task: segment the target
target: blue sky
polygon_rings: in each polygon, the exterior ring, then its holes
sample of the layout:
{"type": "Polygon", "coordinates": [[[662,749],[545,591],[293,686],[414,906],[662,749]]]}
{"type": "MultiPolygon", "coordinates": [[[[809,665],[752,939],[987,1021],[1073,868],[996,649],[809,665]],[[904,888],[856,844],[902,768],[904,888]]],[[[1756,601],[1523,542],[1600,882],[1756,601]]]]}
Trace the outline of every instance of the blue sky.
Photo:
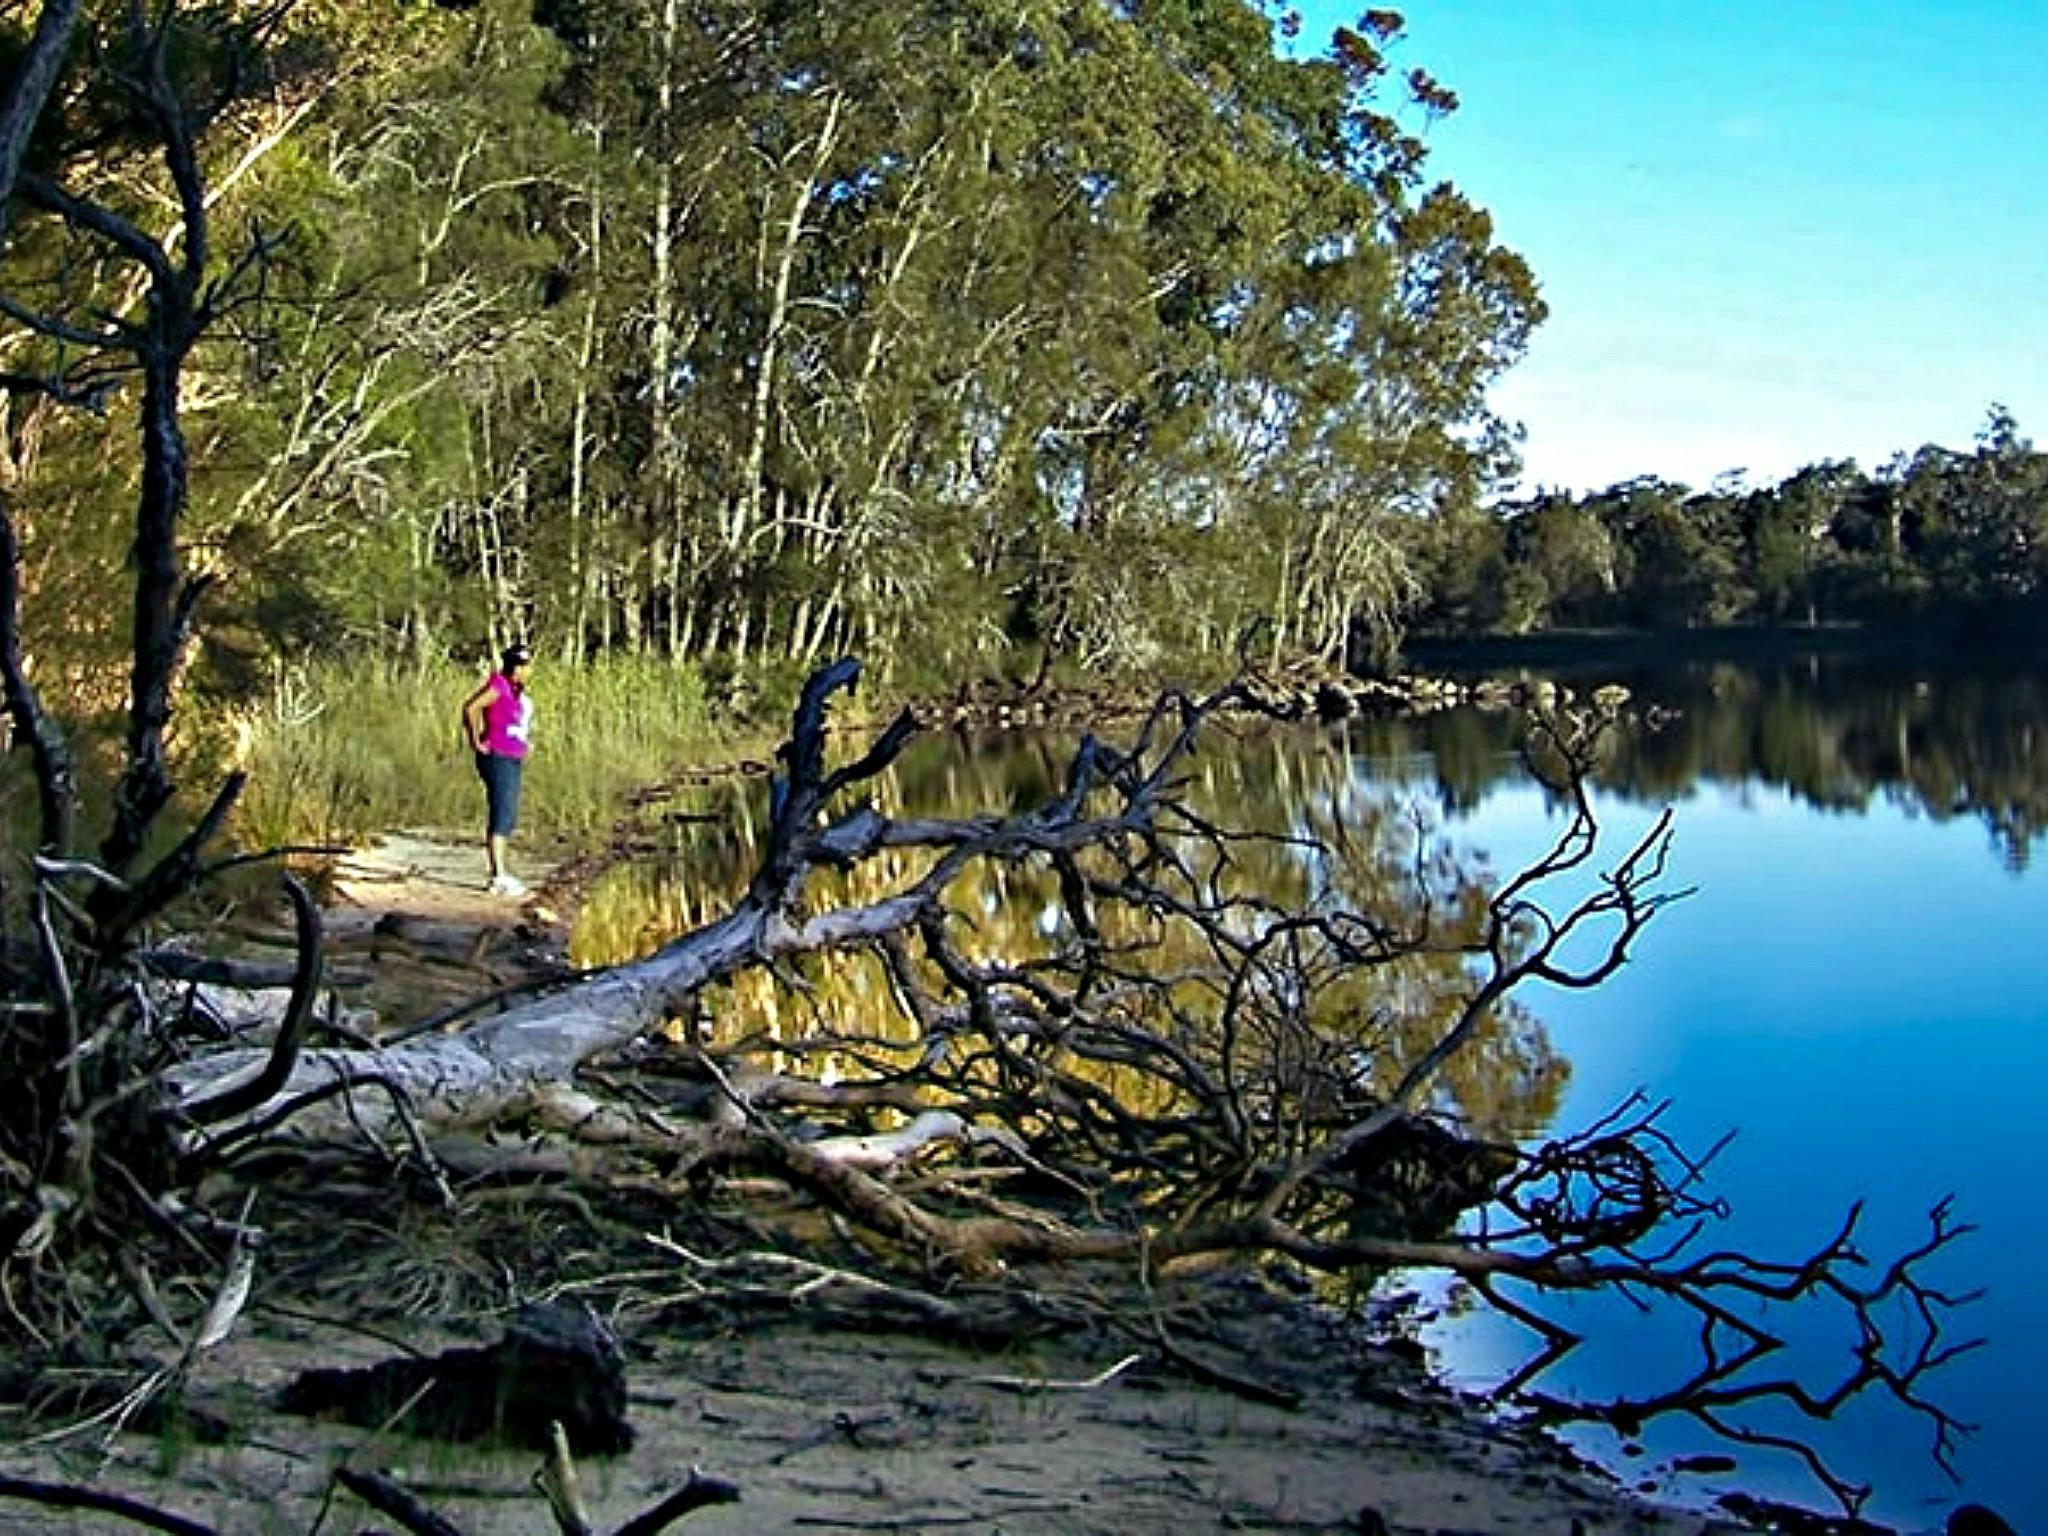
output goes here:
{"type": "MultiPolygon", "coordinates": [[[[1461,95],[1461,111],[1429,129],[1432,170],[1495,214],[1500,239],[1530,259],[1552,311],[1525,360],[1495,390],[1496,409],[1527,426],[1523,486],[1594,487],[1649,473],[1704,486],[1728,469],[1768,482],[1816,460],[1852,456],[1870,470],[1926,441],[1967,448],[1994,400],[2012,408],[2026,434],[2048,442],[2048,0],[1946,0],[1909,6],[1892,0],[1694,0],[1394,0],[1409,24],[1393,55],[1398,69],[1420,64],[1461,95]]],[[[1304,6],[1304,43],[1321,42],[1359,7],[1314,0],[1304,6]]]]}

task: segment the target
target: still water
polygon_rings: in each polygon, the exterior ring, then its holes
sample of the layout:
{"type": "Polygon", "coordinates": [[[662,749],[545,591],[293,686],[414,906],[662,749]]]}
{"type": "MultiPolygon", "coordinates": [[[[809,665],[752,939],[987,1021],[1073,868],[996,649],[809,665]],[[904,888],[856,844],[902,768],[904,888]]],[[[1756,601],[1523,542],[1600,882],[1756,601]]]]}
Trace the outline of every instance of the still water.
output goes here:
{"type": "MultiPolygon", "coordinates": [[[[1855,1412],[1815,1437],[1839,1471],[1876,1488],[1869,1514],[1908,1529],[1933,1529],[1962,1497],[1990,1503],[2023,1531],[2048,1529],[2048,1464],[2041,1460],[2039,1384],[2048,1378],[2048,1321],[2039,1304],[2048,1139],[2038,1100],[2048,1081],[2048,884],[2034,867],[2048,792],[2048,703],[2033,680],[1840,668],[1788,670],[1772,676],[1722,669],[1638,681],[1641,696],[1677,699],[1678,718],[1626,745],[1595,791],[1604,826],[1620,844],[1668,803],[1676,813],[1673,870],[1696,894],[1657,917],[1621,974],[1595,992],[1525,995],[1572,1069],[1556,1123],[1580,1124],[1638,1088],[1673,1104],[1664,1124],[1692,1148],[1737,1133],[1712,1168],[1712,1187],[1734,1210],[1721,1240],[1779,1258],[1803,1256],[1854,1201],[1866,1201],[1863,1251],[1882,1261],[1924,1237],[1928,1207],[1949,1194],[1975,1231],[1932,1268],[1950,1290],[1986,1293],[1954,1318],[1954,1337],[1987,1341],[1929,1379],[1933,1397],[1978,1430],[1958,1445],[1959,1487],[1933,1467],[1931,1426],[1901,1410],[1855,1412]]],[[[1355,735],[1346,744],[1360,773],[1445,812],[1446,831],[1507,871],[1542,849],[1558,828],[1557,812],[1518,770],[1504,721],[1463,714],[1355,735]]],[[[1524,1341],[1501,1328],[1466,1321],[1437,1333],[1452,1373],[1480,1384],[1514,1362],[1524,1341]]],[[[1591,1320],[1609,1342],[1566,1385],[1593,1392],[1628,1381],[1647,1336],[1622,1308],[1591,1320]]],[[[1617,1467],[1647,1478],[1674,1454],[1707,1449],[1705,1437],[1666,1429],[1645,1434],[1640,1458],[1618,1457],[1614,1438],[1589,1440],[1617,1467]]],[[[1785,1458],[1745,1457],[1742,1481],[1811,1502],[1814,1488],[1785,1458]]],[[[1661,1481],[1663,1492],[1710,1493],[1712,1481],[1661,1481]]]]}
{"type": "MultiPolygon", "coordinates": [[[[1669,804],[1676,814],[1671,881],[1695,893],[1657,916],[1620,974],[1594,992],[1525,992],[1533,1032],[1491,1059],[1512,1081],[1458,1081],[1452,1096],[1484,1129],[1534,1138],[1587,1123],[1638,1090],[1670,1105],[1662,1125],[1695,1152],[1736,1133],[1709,1172],[1733,1213],[1711,1245],[1797,1260],[1829,1237],[1852,1202],[1866,1202],[1859,1247],[1879,1264],[1924,1238],[1930,1207],[1947,1195],[1976,1231],[1936,1258],[1929,1272],[1946,1289],[1986,1293],[1950,1323],[1951,1338],[1987,1341],[1931,1379],[1932,1396],[1978,1430],[1956,1449],[1959,1486],[1936,1470],[1929,1423],[1895,1406],[1867,1404],[1813,1436],[1838,1472],[1876,1487],[1867,1514],[1911,1530],[1932,1529],[1964,1497],[1992,1504],[2022,1531],[2048,1531],[2048,1467],[2038,1452],[2036,1385],[2048,1379],[2048,1317],[2035,1299],[2044,1260],[2048,1139],[2036,1102],[2047,1080],[2048,886],[2033,867],[2048,820],[2048,693],[2035,678],[1811,663],[1765,672],[1716,666],[1630,679],[1642,717],[1615,742],[1593,786],[1607,853],[1614,858],[1669,804]]],[[[1544,849],[1563,824],[1561,808],[1522,770],[1513,715],[1461,709],[1423,719],[1213,741],[1195,789],[1213,808],[1250,823],[1297,825],[1310,805],[1372,832],[1389,882],[1412,862],[1413,811],[1457,883],[1515,871],[1544,849]]],[[[590,959],[644,946],[719,911],[751,856],[759,810],[732,801],[685,825],[673,849],[594,894],[580,941],[590,959]]],[[[1064,747],[1043,741],[939,741],[909,760],[889,794],[908,810],[961,813],[1033,804],[1054,786],[1064,747]]],[[[1581,1318],[1599,1342],[1543,1384],[1565,1394],[1640,1390],[1646,1361],[1685,1345],[1612,1302],[1581,1318]]],[[[1665,1475],[1674,1457],[1718,1448],[1695,1427],[1664,1424],[1631,1441],[1590,1442],[1620,1470],[1667,1495],[1710,1497],[1715,1480],[1665,1475]]],[[[1431,1330],[1451,1374],[1479,1385],[1519,1362],[1528,1341],[1506,1326],[1464,1317],[1431,1330]]],[[[1743,1453],[1741,1484],[1826,1507],[1795,1462],[1743,1453]]],[[[1795,1359],[1814,1364],[1845,1341],[1781,1318],[1795,1359]]]]}

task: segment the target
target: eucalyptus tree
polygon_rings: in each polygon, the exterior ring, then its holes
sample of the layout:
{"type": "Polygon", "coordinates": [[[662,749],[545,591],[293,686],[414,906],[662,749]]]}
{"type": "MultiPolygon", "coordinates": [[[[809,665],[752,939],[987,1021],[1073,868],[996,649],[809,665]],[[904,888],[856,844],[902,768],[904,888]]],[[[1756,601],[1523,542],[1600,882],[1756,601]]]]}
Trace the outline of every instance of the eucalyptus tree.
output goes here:
{"type": "MultiPolygon", "coordinates": [[[[40,843],[60,849],[69,841],[74,770],[68,745],[47,716],[39,693],[27,677],[18,635],[20,547],[11,505],[0,490],[0,680],[10,727],[34,757],[39,788],[40,843]]],[[[80,18],[81,0],[56,0],[40,9],[35,27],[13,60],[4,100],[0,100],[0,251],[4,251],[16,187],[31,139],[61,70],[80,18]]],[[[6,455],[5,468],[11,482],[19,462],[12,450],[6,455]]]]}
{"type": "MultiPolygon", "coordinates": [[[[212,871],[202,861],[243,786],[231,773],[182,838],[163,831],[173,797],[172,716],[210,570],[188,559],[191,470],[186,423],[247,327],[260,322],[279,241],[258,222],[226,215],[217,198],[286,132],[321,49],[317,6],[288,26],[277,7],[133,2],[45,12],[0,100],[0,189],[12,195],[0,296],[8,391],[106,412],[134,435],[98,460],[102,476],[127,503],[126,677],[105,830],[93,855],[78,846],[74,812],[84,793],[69,764],[66,723],[28,679],[23,636],[39,647],[48,594],[24,592],[14,518],[5,519],[0,641],[9,716],[29,746],[42,819],[19,887],[8,868],[8,942],[0,947],[0,986],[9,1002],[0,1032],[0,1274],[15,1322],[37,1335],[32,1313],[61,1331],[83,1322],[94,1303],[68,1262],[86,1251],[133,1277],[169,1176],[145,1127],[158,1071],[175,1049],[154,1017],[141,950],[147,930],[212,871]],[[74,46],[52,74],[48,48],[61,53],[67,23],[74,46]]],[[[42,504],[31,538],[48,549],[80,546],[78,505],[42,504]]],[[[317,919],[303,887],[288,882],[305,945],[300,973],[318,978],[317,919]]],[[[104,626],[123,592],[112,582],[59,625],[104,626]]]]}
{"type": "Polygon", "coordinates": [[[1835,523],[1853,490],[1864,482],[1862,474],[1851,461],[1832,461],[1806,466],[1779,484],[1746,497],[1742,513],[1748,585],[1758,615],[1779,620],[1802,612],[1816,617],[1822,604],[1830,566],[1840,558],[1831,537],[1835,523]]]}
{"type": "Polygon", "coordinates": [[[304,644],[324,631],[359,642],[380,632],[425,646],[450,618],[446,577],[462,574],[495,600],[474,610],[516,610],[525,599],[516,491],[554,449],[536,425],[562,413],[536,381],[558,330],[540,298],[553,247],[532,228],[538,198],[568,172],[551,117],[534,109],[554,65],[543,39],[520,18],[509,28],[487,10],[458,23],[435,12],[355,38],[289,153],[274,157],[243,198],[292,223],[291,266],[280,276],[258,366],[216,413],[214,465],[201,484],[201,515],[217,546],[238,556],[239,641],[254,653],[304,644]]]}
{"type": "Polygon", "coordinates": [[[428,649],[500,626],[532,629],[569,657],[612,645],[801,662],[851,647],[945,671],[985,668],[1020,642],[1093,668],[1224,650],[1253,623],[1279,648],[1339,653],[1358,629],[1384,627],[1408,597],[1414,526],[1470,499],[1496,460],[1483,391],[1541,313],[1526,271],[1457,192],[1424,184],[1421,146],[1379,102],[1402,89],[1424,117],[1448,101],[1427,77],[1391,84],[1386,15],[1318,61],[1282,57],[1273,16],[1244,0],[1116,7],[1088,0],[811,8],[714,0],[488,0],[469,8],[339,7],[317,80],[221,203],[293,221],[292,267],[275,274],[253,361],[206,397],[207,464],[194,495],[208,556],[238,595],[219,656],[346,633],[428,649]]]}
{"type": "Polygon", "coordinates": [[[1904,543],[1924,575],[1932,601],[1949,607],[1987,609],[2010,605],[2039,594],[2048,566],[2048,468],[2048,459],[2032,450],[2011,413],[1995,405],[1978,433],[1972,453],[1927,446],[1897,467],[1893,478],[1904,543]]]}
{"type": "MultiPolygon", "coordinates": [[[[1359,31],[1340,30],[1326,59],[1281,60],[1241,8],[1238,46],[1221,59],[1212,8],[1160,7],[1181,20],[1195,78],[1209,83],[1213,117],[1227,136],[1231,196],[1216,222],[1242,236],[1234,267],[1208,274],[1199,314],[1214,340],[1216,392],[1201,429],[1212,448],[1216,540],[1236,575],[1238,616],[1265,622],[1274,652],[1342,653],[1358,628],[1388,629],[1415,592],[1409,561],[1414,524],[1470,500],[1494,466],[1496,443],[1483,402],[1486,384],[1519,350],[1542,311],[1526,266],[1493,243],[1490,222],[1451,187],[1425,184],[1423,147],[1382,100],[1398,17],[1374,12],[1359,31]]],[[[1450,98],[1425,75],[1413,73],[1404,86],[1416,111],[1442,110],[1450,98]]]]}
{"type": "Polygon", "coordinates": [[[1385,517],[1432,506],[1478,459],[1459,433],[1481,417],[1478,391],[1537,313],[1524,269],[1492,246],[1484,220],[1447,189],[1416,196],[1419,148],[1390,119],[1363,110],[1379,83],[1354,36],[1348,64],[1280,60],[1268,16],[1248,4],[1116,7],[1049,3],[795,9],[564,0],[544,13],[579,56],[577,109],[653,161],[649,256],[620,255],[649,284],[636,404],[614,403],[640,465],[647,618],[663,620],[669,647],[808,657],[847,644],[974,656],[1029,635],[1088,662],[1143,661],[1227,636],[1256,612],[1273,619],[1281,641],[1335,648],[1360,605],[1387,606],[1399,589],[1385,517]],[[1281,568],[1248,578],[1243,557],[1275,548],[1281,568]]]}
{"type": "MultiPolygon", "coordinates": [[[[290,31],[271,8],[166,3],[88,8],[76,15],[69,76],[55,88],[36,69],[51,31],[41,25],[8,99],[11,155],[26,156],[12,188],[18,199],[0,308],[9,325],[1,340],[12,393],[105,411],[139,382],[134,446],[107,455],[133,464],[139,488],[118,537],[133,571],[131,613],[121,648],[127,662],[120,778],[100,859],[117,880],[135,863],[173,791],[168,736],[174,681],[185,660],[196,604],[214,573],[186,565],[181,540],[192,485],[187,420],[203,408],[222,360],[205,349],[215,332],[230,341],[259,321],[280,242],[259,222],[235,217],[215,205],[292,128],[320,52],[317,6],[290,31]],[[35,118],[39,91],[46,95],[32,139],[21,139],[24,118],[35,118]]],[[[96,507],[63,501],[35,508],[29,555],[91,548],[84,523],[106,524],[96,507]]],[[[89,628],[106,610],[105,591],[59,618],[58,629],[89,628]]],[[[25,594],[31,625],[51,613],[33,589],[25,594]]],[[[19,723],[28,697],[13,685],[10,702],[19,723]]],[[[95,894],[96,911],[115,905],[104,888],[95,894]]],[[[70,12],[60,6],[41,19],[62,24],[70,12]]]]}

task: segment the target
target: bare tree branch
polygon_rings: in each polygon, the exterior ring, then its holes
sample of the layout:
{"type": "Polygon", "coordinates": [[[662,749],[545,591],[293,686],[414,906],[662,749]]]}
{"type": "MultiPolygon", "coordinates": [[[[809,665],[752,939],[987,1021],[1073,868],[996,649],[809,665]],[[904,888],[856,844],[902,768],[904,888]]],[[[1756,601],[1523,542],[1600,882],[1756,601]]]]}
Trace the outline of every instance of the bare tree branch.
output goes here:
{"type": "Polygon", "coordinates": [[[268,1063],[256,1077],[189,1106],[186,1113],[195,1124],[214,1124],[266,1103],[289,1078],[318,997],[323,969],[321,919],[309,893],[297,879],[287,875],[283,882],[295,915],[298,956],[287,1011],[280,1025],[268,1063]]]}
{"type": "Polygon", "coordinates": [[[12,1499],[48,1508],[84,1510],[111,1515],[133,1524],[175,1536],[218,1536],[216,1529],[116,1494],[85,1487],[52,1484],[0,1474],[0,1498],[12,1499]]]}
{"type": "Polygon", "coordinates": [[[75,772],[68,744],[26,674],[21,652],[19,567],[20,551],[12,517],[0,498],[0,683],[16,740],[26,745],[31,755],[39,805],[39,846],[46,852],[60,854],[70,849],[77,796],[75,772]]]}
{"type": "Polygon", "coordinates": [[[8,82],[4,98],[0,98],[0,251],[4,251],[16,187],[29,142],[68,51],[82,8],[82,0],[44,0],[33,35],[15,78],[8,82]]]}

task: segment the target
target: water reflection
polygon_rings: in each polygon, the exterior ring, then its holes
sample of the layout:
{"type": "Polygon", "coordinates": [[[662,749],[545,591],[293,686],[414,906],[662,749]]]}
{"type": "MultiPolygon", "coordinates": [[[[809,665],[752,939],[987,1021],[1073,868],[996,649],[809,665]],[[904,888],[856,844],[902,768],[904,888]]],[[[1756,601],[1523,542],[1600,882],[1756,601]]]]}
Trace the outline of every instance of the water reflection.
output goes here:
{"type": "MultiPolygon", "coordinates": [[[[1881,800],[1940,821],[1961,817],[1979,820],[2007,868],[2023,870],[2048,823],[2048,681],[2038,673],[1866,662],[1811,656],[1771,667],[1701,664],[1624,677],[1639,705],[1597,778],[1605,790],[1656,804],[1683,800],[1703,784],[1772,786],[1816,808],[1862,813],[1881,800]]],[[[1515,712],[1460,709],[1416,720],[1359,723],[1348,732],[1354,751],[1383,765],[1426,766],[1437,803],[1448,816],[1468,815],[1491,791],[1519,777],[1515,712]]]]}
{"type": "MultiPolygon", "coordinates": [[[[1938,1373],[1933,1395],[1980,1430],[1961,1444],[1958,1485],[1934,1468],[1926,1423],[1868,1404],[1816,1437],[1839,1468],[1877,1485],[1873,1514],[1910,1530],[1932,1529],[1965,1497],[1989,1501],[2024,1531],[2048,1524],[2048,1485],[2034,1461],[2034,1385],[2048,1369],[2048,1326],[2032,1303],[2048,1243],[2035,1219],[2048,1152],[2037,1103],[2048,1055],[2039,1002],[2048,992],[2048,881],[2029,863],[2048,813],[2043,682],[2032,675],[1822,663],[1760,671],[1711,666],[1633,681],[1639,702],[1671,711],[1653,729],[1637,722],[1601,769],[1598,802],[1610,839],[1625,839],[1663,803],[1678,803],[1675,871],[1700,894],[1653,925],[1631,966],[1595,993],[1530,997],[1574,1071],[1561,1123],[1581,1124],[1636,1088],[1676,1100],[1670,1127],[1695,1148],[1737,1131],[1712,1180],[1735,1212],[1722,1240],[1752,1252],[1794,1256],[1855,1201],[1867,1201],[1867,1252],[1882,1258],[1919,1241],[1928,1207],[1951,1193],[1978,1233],[1941,1258],[1937,1277],[1953,1293],[1986,1292],[1957,1327],[1989,1342],[1938,1373]]],[[[1459,710],[1421,722],[1357,727],[1348,738],[1364,770],[1454,811],[1453,828],[1510,868],[1553,835],[1558,811],[1518,773],[1508,717],[1459,710]]],[[[1640,1370],[1657,1345],[1630,1313],[1586,1302],[1587,1320],[1602,1343],[1558,1387],[1596,1395],[1640,1370]]],[[[1500,1378],[1526,1354],[1527,1335],[1463,1323],[1449,1337],[1453,1362],[1475,1385],[1500,1378]]],[[[1613,1463],[1636,1478],[1665,1458],[1713,1448],[1675,1423],[1647,1435],[1649,1455],[1613,1463]]],[[[1742,1481],[1811,1501],[1815,1490],[1795,1468],[1769,1460],[1744,1464],[1742,1481]]],[[[1795,1329],[1794,1353],[1818,1351],[1821,1342],[1795,1329]]]]}
{"type": "MultiPolygon", "coordinates": [[[[1880,1481],[1877,1514],[1924,1529],[1965,1494],[1990,1500],[2026,1529],[2048,1518],[2048,1497],[2028,1474],[2029,1382],[2048,1372],[2048,1330],[2028,1306],[2044,1251],[2035,1222],[2044,1145],[2031,1086],[2048,1067],[2037,1008],[2048,974],[2038,935],[2048,918],[2048,887],[2027,864],[2048,817],[2048,684],[2030,675],[1888,668],[1829,660],[1765,670],[1707,666],[1630,682],[1638,708],[1595,776],[1610,849],[1623,847],[1657,806],[1679,801],[1676,875],[1702,893],[1657,922],[1622,975],[1593,993],[1531,997],[1544,1022],[1514,1011],[1459,1065],[1445,1099],[1483,1131],[1527,1137],[1599,1116],[1637,1087],[1678,1101],[1671,1129],[1694,1148],[1741,1128],[1714,1181],[1737,1211],[1730,1240],[1758,1253],[1798,1254],[1853,1201],[1872,1195],[1871,1252],[1884,1255],[1918,1239],[1926,1207],[1948,1193],[1985,1229],[1945,1276],[1958,1292],[1989,1284],[1992,1297],[1967,1325],[1993,1345],[1944,1372],[1942,1398],[1987,1428],[1964,1452],[1965,1489],[1948,1488],[1929,1465],[1924,1428],[1897,1415],[1860,1414],[1833,1441],[1844,1470],[1880,1481]]],[[[1341,900],[1403,921],[1427,890],[1443,923],[1469,920],[1494,874],[1516,870],[1556,834],[1556,809],[1520,768],[1515,714],[1462,709],[1408,722],[1354,722],[1333,732],[1219,734],[1196,761],[1191,796],[1218,821],[1319,838],[1328,855],[1277,842],[1238,848],[1239,878],[1289,901],[1341,900]]],[[[585,963],[635,954],[724,911],[746,881],[764,831],[759,783],[682,805],[667,846],[593,892],[576,944],[585,963]]],[[[1046,739],[936,739],[922,744],[878,792],[885,810],[958,816],[1037,804],[1062,780],[1067,744],[1046,739]]],[[[762,977],[712,1003],[717,1028],[780,1038],[871,1030],[894,1013],[885,975],[869,961],[808,968],[798,989],[762,977]]],[[[1462,974],[1441,955],[1325,987],[1319,1007],[1349,1019],[1377,1079],[1435,1035],[1462,974]]],[[[981,946],[1022,955],[1043,949],[1061,919],[1045,870],[1009,869],[960,895],[981,946]]],[[[872,899],[916,868],[875,864],[816,900],[872,899]]],[[[1647,1345],[1625,1326],[1608,1331],[1616,1373],[1642,1370],[1647,1345]]]]}
{"type": "MultiPolygon", "coordinates": [[[[1192,762],[1184,794],[1195,815],[1218,826],[1261,835],[1230,841],[1222,853],[1184,841],[1203,878],[1243,899],[1248,923],[1267,903],[1291,910],[1341,910],[1374,914],[1415,950],[1360,970],[1323,955],[1296,957],[1286,975],[1270,970],[1276,1000],[1302,1006],[1321,1055],[1314,1068],[1382,1092],[1446,1029],[1471,988],[1464,959],[1448,943],[1478,922],[1493,876],[1482,856],[1455,851],[1434,825],[1413,815],[1407,795],[1362,777],[1329,738],[1311,731],[1220,731],[1192,762]]],[[[666,847],[605,879],[590,893],[574,939],[577,964],[605,964],[636,955],[725,912],[747,884],[766,834],[764,785],[757,783],[706,794],[677,810],[666,847]]],[[[967,817],[1027,810],[1055,797],[1063,783],[1072,744],[1049,737],[937,737],[918,744],[875,790],[877,807],[893,816],[967,817]]],[[[805,961],[799,987],[764,973],[750,974],[708,1002],[704,1026],[720,1039],[910,1038],[885,970],[870,957],[852,956],[805,961]]],[[[1501,1008],[1443,1077],[1443,1107],[1486,1136],[1528,1137],[1553,1120],[1568,1072],[1532,1015],[1512,1004],[1501,1008]]],[[[1056,874],[1042,862],[978,866],[951,894],[970,955],[1024,965],[1042,961],[1066,936],[1056,874]]],[[[1186,1020],[1215,1019],[1226,1004],[1213,990],[1215,962],[1198,929],[1136,908],[1110,908],[1105,939],[1143,949],[1151,973],[1187,977],[1158,1000],[1186,1020]]],[[[871,902],[907,886],[929,867],[930,853],[889,853],[845,873],[819,876],[806,897],[813,909],[871,902]]]]}

